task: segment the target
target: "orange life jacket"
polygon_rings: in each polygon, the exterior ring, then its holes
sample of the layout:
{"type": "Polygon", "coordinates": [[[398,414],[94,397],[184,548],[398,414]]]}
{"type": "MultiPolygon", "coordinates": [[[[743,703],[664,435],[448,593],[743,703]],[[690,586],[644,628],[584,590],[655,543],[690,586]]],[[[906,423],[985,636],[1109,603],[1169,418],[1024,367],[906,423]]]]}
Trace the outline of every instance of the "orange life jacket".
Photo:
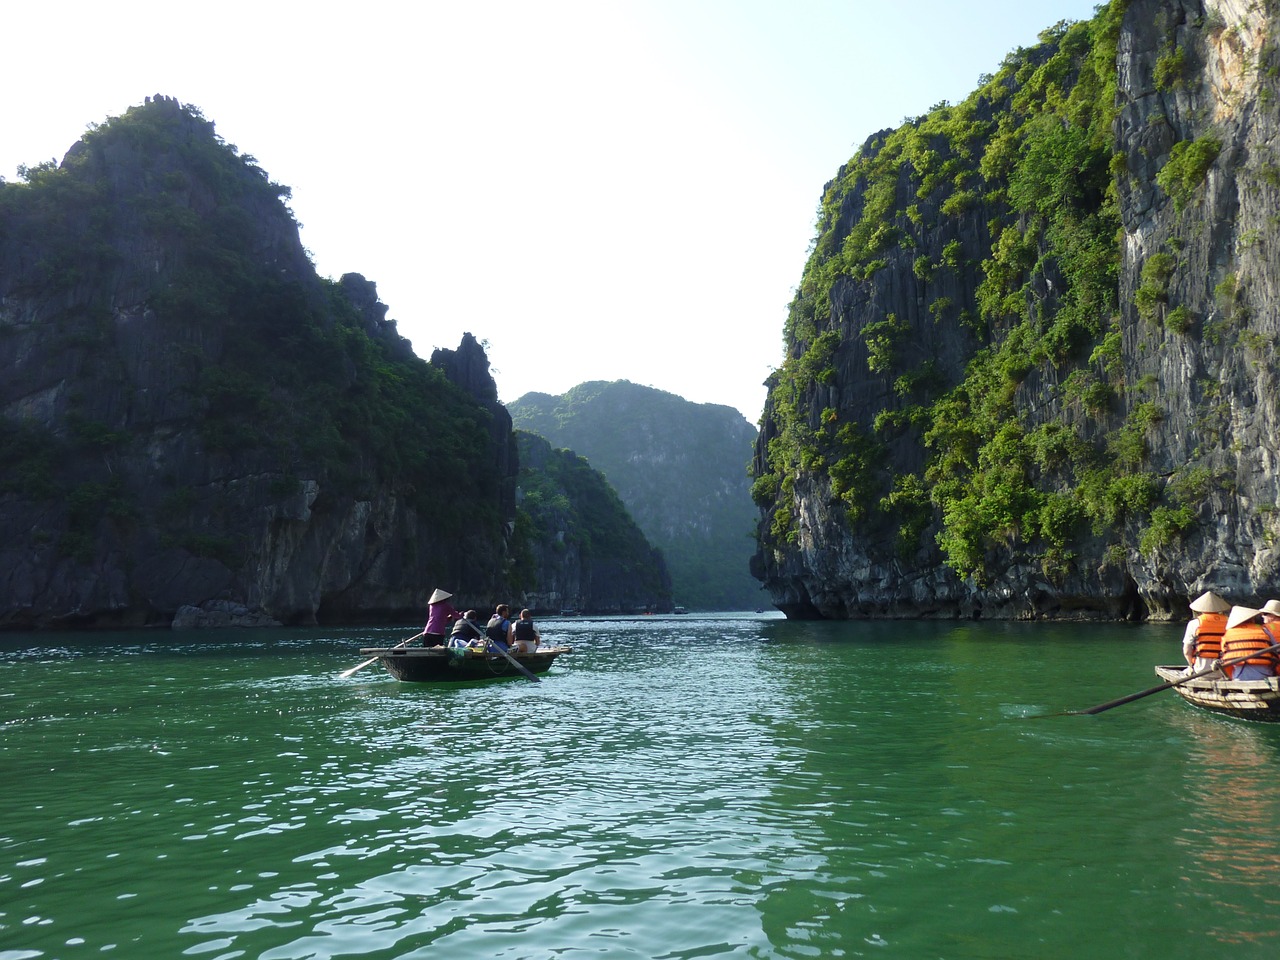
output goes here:
{"type": "Polygon", "coordinates": [[[1226,629],[1227,613],[1198,613],[1198,624],[1195,636],[1194,651],[1194,657],[1209,660],[1216,659],[1220,656],[1223,635],[1226,629]]]}
{"type": "MultiPolygon", "coordinates": [[[[1264,625],[1257,623],[1246,623],[1226,630],[1222,638],[1221,655],[1223,660],[1234,659],[1273,645],[1276,641],[1270,632],[1264,625]]],[[[1276,651],[1271,651],[1224,668],[1233,676],[1238,668],[1247,665],[1269,666],[1274,670],[1280,661],[1276,651]]]]}

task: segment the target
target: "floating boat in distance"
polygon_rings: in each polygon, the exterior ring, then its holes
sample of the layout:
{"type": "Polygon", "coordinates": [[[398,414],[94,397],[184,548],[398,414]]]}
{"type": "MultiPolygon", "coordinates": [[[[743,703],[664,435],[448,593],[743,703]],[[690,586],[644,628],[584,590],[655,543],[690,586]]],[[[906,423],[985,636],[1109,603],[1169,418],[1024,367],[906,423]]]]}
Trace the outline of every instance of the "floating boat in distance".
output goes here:
{"type": "MultiPolygon", "coordinates": [[[[497,653],[478,649],[466,650],[455,650],[440,646],[426,648],[416,647],[377,647],[361,648],[360,654],[367,657],[377,657],[392,676],[401,681],[416,682],[463,681],[522,676],[521,672],[505,657],[497,653]]],[[[518,663],[534,674],[546,672],[559,655],[573,653],[573,648],[566,646],[540,646],[534,653],[510,653],[518,663]]]]}
{"type": "MultiPolygon", "coordinates": [[[[1226,679],[1211,679],[1206,677],[1177,683],[1173,688],[1186,702],[1214,712],[1256,721],[1280,721],[1280,676],[1258,680],[1238,681],[1226,679]]],[[[1162,665],[1154,668],[1157,675],[1164,681],[1177,682],[1186,675],[1186,666],[1162,665]]]]}
{"type": "Polygon", "coordinates": [[[688,609],[683,606],[674,606],[672,610],[673,614],[686,614],[688,609]]]}

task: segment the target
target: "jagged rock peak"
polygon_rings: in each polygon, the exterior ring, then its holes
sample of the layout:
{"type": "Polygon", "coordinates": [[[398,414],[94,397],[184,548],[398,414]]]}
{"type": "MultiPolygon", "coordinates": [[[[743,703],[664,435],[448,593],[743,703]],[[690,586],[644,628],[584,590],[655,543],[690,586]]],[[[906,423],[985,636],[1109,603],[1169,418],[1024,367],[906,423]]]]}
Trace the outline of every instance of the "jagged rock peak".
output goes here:
{"type": "Polygon", "coordinates": [[[483,345],[469,332],[465,332],[457,349],[437,348],[432,352],[431,363],[445,372],[449,379],[477,399],[485,403],[497,403],[498,393],[496,383],[490,372],[490,363],[483,345]]]}
{"type": "Polygon", "coordinates": [[[396,321],[387,319],[389,307],[378,300],[377,284],[358,273],[346,273],[340,278],[339,285],[359,314],[364,331],[372,338],[385,344],[393,354],[403,359],[415,356],[411,342],[399,335],[396,321]]]}

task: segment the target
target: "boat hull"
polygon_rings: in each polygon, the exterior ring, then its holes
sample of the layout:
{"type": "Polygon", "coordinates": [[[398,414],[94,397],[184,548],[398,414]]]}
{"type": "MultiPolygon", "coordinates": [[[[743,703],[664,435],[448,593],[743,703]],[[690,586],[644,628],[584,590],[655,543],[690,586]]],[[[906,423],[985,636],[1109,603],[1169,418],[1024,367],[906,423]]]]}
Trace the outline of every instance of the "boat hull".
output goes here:
{"type": "MultiPolygon", "coordinates": [[[[359,652],[365,657],[378,657],[389,673],[398,680],[409,682],[449,682],[496,679],[506,677],[523,677],[522,673],[505,657],[478,650],[458,651],[439,646],[427,648],[362,648],[359,652]]],[[[532,653],[511,654],[519,663],[534,674],[545,673],[559,655],[572,652],[572,647],[544,647],[532,653]]]]}
{"type": "MultiPolygon", "coordinates": [[[[1262,680],[1236,681],[1225,679],[1210,679],[1206,677],[1177,684],[1171,688],[1189,703],[1213,712],[1249,720],[1280,722],[1280,678],[1274,677],[1262,680]]],[[[1185,666],[1157,666],[1154,671],[1163,680],[1177,682],[1184,676],[1185,666]]]]}

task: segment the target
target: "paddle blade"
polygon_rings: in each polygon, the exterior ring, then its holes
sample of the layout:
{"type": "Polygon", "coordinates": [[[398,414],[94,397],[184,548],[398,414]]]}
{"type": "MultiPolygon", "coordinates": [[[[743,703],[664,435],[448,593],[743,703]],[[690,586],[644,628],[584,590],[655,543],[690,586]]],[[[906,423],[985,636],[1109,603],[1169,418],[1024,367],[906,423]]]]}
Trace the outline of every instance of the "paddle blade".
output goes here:
{"type": "Polygon", "coordinates": [[[355,666],[339,674],[340,678],[345,678],[349,677],[360,670],[374,663],[381,658],[377,657],[372,658],[355,666]]]}
{"type": "MultiPolygon", "coordinates": [[[[340,674],[340,678],[346,678],[377,661],[381,658],[376,656],[340,674]]],[[[423,632],[408,638],[399,642],[392,650],[400,649],[405,647],[414,640],[418,639],[426,634],[424,630],[423,632]]]]}

